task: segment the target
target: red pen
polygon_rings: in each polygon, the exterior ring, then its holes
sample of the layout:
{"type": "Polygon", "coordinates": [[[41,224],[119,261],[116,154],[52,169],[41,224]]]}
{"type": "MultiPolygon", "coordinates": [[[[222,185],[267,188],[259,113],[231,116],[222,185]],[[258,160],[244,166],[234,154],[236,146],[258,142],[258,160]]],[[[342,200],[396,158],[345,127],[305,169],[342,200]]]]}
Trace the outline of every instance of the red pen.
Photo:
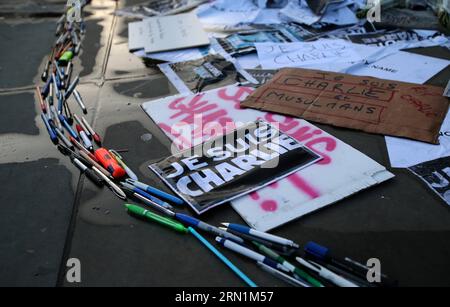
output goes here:
{"type": "Polygon", "coordinates": [[[77,124],[76,127],[78,133],[82,141],[85,148],[92,152],[94,148],[92,143],[89,139],[86,133],[82,127],[81,125],[77,124]]]}
{"type": "Polygon", "coordinates": [[[81,144],[74,138],[72,137],[70,137],[70,141],[80,152],[84,152],[87,155],[93,160],[96,162],[99,162],[95,156],[90,152],[81,144]]]}
{"type": "Polygon", "coordinates": [[[89,131],[93,138],[96,143],[100,146],[101,146],[101,139],[100,137],[93,129],[85,119],[83,116],[81,119],[83,124],[84,124],[87,130],[89,130],[89,131]]]}
{"type": "Polygon", "coordinates": [[[46,114],[47,113],[47,109],[46,104],[45,104],[42,96],[41,93],[39,86],[36,86],[36,92],[38,96],[41,110],[42,110],[42,112],[46,114]]]}

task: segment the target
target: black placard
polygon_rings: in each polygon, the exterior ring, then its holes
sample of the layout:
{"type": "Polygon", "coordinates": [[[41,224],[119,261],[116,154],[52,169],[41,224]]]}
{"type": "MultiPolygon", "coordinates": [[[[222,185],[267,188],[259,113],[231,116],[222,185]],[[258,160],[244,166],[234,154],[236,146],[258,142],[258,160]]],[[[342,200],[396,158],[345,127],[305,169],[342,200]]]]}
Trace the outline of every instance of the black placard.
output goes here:
{"type": "Polygon", "coordinates": [[[181,153],[174,155],[149,166],[169,187],[181,197],[199,214],[219,205],[268,185],[305,167],[320,161],[322,157],[313,152],[291,137],[281,132],[275,126],[263,121],[259,121],[242,126],[232,132],[206,142],[181,153]]]}

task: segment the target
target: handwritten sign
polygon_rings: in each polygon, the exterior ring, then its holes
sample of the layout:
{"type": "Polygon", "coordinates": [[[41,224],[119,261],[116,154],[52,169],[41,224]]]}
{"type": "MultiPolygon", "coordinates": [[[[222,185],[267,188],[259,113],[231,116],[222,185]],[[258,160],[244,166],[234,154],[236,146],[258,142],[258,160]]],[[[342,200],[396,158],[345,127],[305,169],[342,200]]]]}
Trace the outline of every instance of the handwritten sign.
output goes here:
{"type": "Polygon", "coordinates": [[[181,14],[173,16],[152,17],[142,20],[146,29],[144,33],[145,42],[144,47],[146,53],[159,52],[186,48],[203,46],[209,44],[209,39],[206,33],[203,29],[195,14],[187,13],[189,14],[181,14]]]}
{"type": "Polygon", "coordinates": [[[448,99],[442,96],[443,89],[439,87],[407,83],[314,70],[298,69],[283,69],[270,82],[261,87],[243,102],[242,106],[294,116],[318,122],[375,133],[409,138],[431,143],[438,143],[439,131],[448,109],[448,99]]]}
{"type": "Polygon", "coordinates": [[[239,104],[253,92],[253,88],[232,85],[195,95],[180,95],[143,103],[143,109],[172,141],[174,151],[188,149],[210,139],[236,129],[234,123],[245,123],[261,119],[278,126],[281,131],[294,138],[324,158],[321,161],[248,195],[232,200],[231,204],[249,225],[261,231],[266,231],[336,202],[362,190],[385,181],[393,177],[385,168],[368,157],[333,136],[304,120],[250,109],[242,109],[239,104]]]}
{"type": "Polygon", "coordinates": [[[338,39],[325,39],[312,42],[277,43],[255,43],[257,49],[259,58],[262,68],[267,69],[275,69],[287,67],[304,67],[309,65],[331,63],[347,63],[362,60],[362,56],[354,48],[351,43],[338,39]]]}

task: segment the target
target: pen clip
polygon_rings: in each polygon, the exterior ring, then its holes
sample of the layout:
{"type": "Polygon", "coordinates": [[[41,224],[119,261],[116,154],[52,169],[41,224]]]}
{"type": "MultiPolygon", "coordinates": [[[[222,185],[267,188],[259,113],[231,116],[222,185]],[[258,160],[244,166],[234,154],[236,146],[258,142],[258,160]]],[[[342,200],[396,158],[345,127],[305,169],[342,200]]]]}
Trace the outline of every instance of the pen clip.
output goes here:
{"type": "Polygon", "coordinates": [[[115,150],[114,149],[110,149],[109,152],[117,158],[121,160],[123,159],[121,155],[115,150]]]}

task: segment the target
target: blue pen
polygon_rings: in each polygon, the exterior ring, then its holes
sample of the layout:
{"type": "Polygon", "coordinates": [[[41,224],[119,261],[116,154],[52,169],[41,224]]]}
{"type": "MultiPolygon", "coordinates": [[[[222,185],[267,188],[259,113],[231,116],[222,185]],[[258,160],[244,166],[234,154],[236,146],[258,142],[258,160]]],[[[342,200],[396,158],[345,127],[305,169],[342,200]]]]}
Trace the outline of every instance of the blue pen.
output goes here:
{"type": "Polygon", "coordinates": [[[288,273],[290,271],[279,263],[244,246],[234,242],[230,240],[219,237],[216,237],[216,241],[222,246],[246,257],[273,267],[277,269],[288,273]]]}
{"type": "Polygon", "coordinates": [[[55,94],[58,98],[59,92],[59,88],[55,73],[53,73],[52,72],[50,80],[51,79],[53,84],[53,88],[55,92],[55,94]]]}
{"type": "Polygon", "coordinates": [[[41,112],[41,117],[46,127],[49,134],[50,138],[55,145],[58,143],[58,138],[55,131],[54,131],[49,122],[47,117],[42,113],[41,112]]]}
{"type": "Polygon", "coordinates": [[[79,140],[78,136],[69,124],[66,119],[64,115],[63,114],[59,114],[58,117],[60,121],[69,133],[74,139],[79,140]]]}
{"type": "Polygon", "coordinates": [[[144,190],[161,198],[171,202],[178,205],[183,205],[185,202],[181,199],[165,192],[158,189],[152,187],[148,185],[132,179],[127,179],[126,182],[140,189],[144,190]]]}
{"type": "Polygon", "coordinates": [[[61,88],[64,88],[64,74],[60,68],[56,60],[52,61],[54,62],[54,66],[55,66],[59,81],[60,81],[60,84],[61,88]]]}
{"type": "Polygon", "coordinates": [[[139,194],[165,208],[168,209],[172,210],[173,208],[171,205],[153,196],[152,196],[144,191],[127,183],[123,182],[120,184],[126,188],[138,194],[139,194]]]}
{"type": "Polygon", "coordinates": [[[63,104],[64,102],[62,97],[62,93],[60,91],[57,95],[58,103],[58,114],[62,114],[63,110],[63,104]]]}
{"type": "Polygon", "coordinates": [[[276,243],[287,246],[291,246],[295,248],[299,248],[299,245],[292,241],[284,238],[267,233],[259,231],[243,225],[226,223],[222,223],[222,225],[226,226],[228,228],[236,231],[242,233],[251,235],[260,238],[264,239],[268,241],[276,243]]]}
{"type": "Polygon", "coordinates": [[[244,240],[241,238],[233,234],[227,232],[214,226],[210,225],[191,216],[179,213],[176,213],[175,216],[178,220],[190,226],[192,226],[213,234],[217,236],[220,236],[234,241],[238,243],[243,244],[244,240]]]}
{"type": "Polygon", "coordinates": [[[191,233],[203,244],[212,252],[223,262],[236,274],[251,287],[257,287],[257,285],[229,260],[218,250],[211,244],[193,228],[192,227],[188,227],[190,233],[191,233]]]}
{"type": "Polygon", "coordinates": [[[41,90],[41,95],[44,99],[48,96],[50,89],[51,78],[49,78],[46,82],[46,83],[42,89],[41,90]]]}

